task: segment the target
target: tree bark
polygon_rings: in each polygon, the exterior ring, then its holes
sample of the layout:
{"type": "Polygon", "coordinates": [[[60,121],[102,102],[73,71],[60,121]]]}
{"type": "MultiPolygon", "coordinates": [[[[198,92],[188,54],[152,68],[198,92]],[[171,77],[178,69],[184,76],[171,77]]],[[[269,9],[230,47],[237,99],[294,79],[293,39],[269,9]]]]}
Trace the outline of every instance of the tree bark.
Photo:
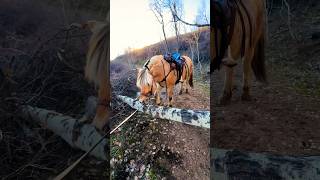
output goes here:
{"type": "MultiPolygon", "coordinates": [[[[25,118],[30,120],[41,124],[45,127],[49,129],[62,138],[72,147],[80,149],[84,151],[89,151],[91,147],[93,147],[103,136],[97,131],[95,127],[90,124],[84,124],[73,118],[56,112],[44,109],[28,106],[22,106],[22,114],[25,118]]],[[[108,139],[104,139],[90,154],[100,159],[104,160],[108,160],[109,148],[109,144],[108,139]]]]}
{"type": "Polygon", "coordinates": [[[213,148],[211,148],[211,176],[213,179],[226,180],[232,179],[232,180],[261,179],[265,180],[270,179],[274,180],[293,179],[319,179],[320,160],[320,156],[289,156],[275,155],[260,153],[253,153],[245,152],[234,150],[228,150],[213,148]]]}
{"type": "Polygon", "coordinates": [[[166,49],[167,53],[169,52],[169,48],[166,35],[165,30],[164,22],[162,18],[162,29],[165,41],[166,45],[166,49]]]}
{"type": "Polygon", "coordinates": [[[129,97],[125,96],[118,95],[117,97],[122,101],[129,105],[130,106],[134,109],[136,109],[141,112],[151,115],[152,117],[170,120],[179,122],[195,126],[197,126],[205,128],[210,128],[210,112],[208,111],[190,110],[184,109],[172,108],[161,106],[157,106],[144,104],[140,102],[129,97]]]}
{"type": "Polygon", "coordinates": [[[174,13],[171,8],[170,8],[173,18],[174,25],[176,37],[177,45],[177,51],[181,50],[180,49],[179,33],[178,24],[178,20],[177,20],[175,15],[173,14],[178,11],[176,9],[176,5],[175,3],[174,4],[173,3],[174,13]]]}

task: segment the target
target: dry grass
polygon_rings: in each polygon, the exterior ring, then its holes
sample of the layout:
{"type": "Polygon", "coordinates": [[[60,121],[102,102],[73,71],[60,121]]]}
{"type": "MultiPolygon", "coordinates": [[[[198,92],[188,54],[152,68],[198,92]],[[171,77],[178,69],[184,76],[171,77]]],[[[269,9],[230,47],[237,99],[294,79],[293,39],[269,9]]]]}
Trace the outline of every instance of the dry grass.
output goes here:
{"type": "MultiPolygon", "coordinates": [[[[66,28],[59,8],[35,1],[12,1],[0,0],[0,72],[0,155],[0,178],[5,179],[17,179],[21,178],[40,179],[45,179],[58,173],[76,159],[82,153],[71,148],[59,137],[40,126],[29,122],[21,117],[19,111],[20,105],[25,104],[54,110],[78,118],[82,116],[84,109],[84,103],[88,96],[96,94],[94,88],[84,79],[83,70],[88,40],[90,33],[84,30],[66,28]]],[[[95,179],[102,176],[107,178],[109,173],[103,174],[108,163],[104,163],[88,158],[69,176],[77,179],[86,176],[95,179]]],[[[80,16],[76,19],[69,18],[75,23],[91,17],[87,15],[80,16]]]]}

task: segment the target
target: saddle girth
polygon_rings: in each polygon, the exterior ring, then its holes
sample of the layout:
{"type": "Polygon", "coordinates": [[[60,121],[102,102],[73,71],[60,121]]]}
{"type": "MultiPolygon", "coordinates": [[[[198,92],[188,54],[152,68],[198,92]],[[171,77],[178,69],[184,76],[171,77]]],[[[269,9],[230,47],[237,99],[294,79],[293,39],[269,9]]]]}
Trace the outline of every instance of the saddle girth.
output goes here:
{"type": "MultiPolygon", "coordinates": [[[[171,54],[168,54],[164,55],[164,60],[168,62],[170,66],[170,70],[168,74],[166,75],[165,76],[163,80],[161,82],[167,81],[166,80],[167,76],[169,75],[172,70],[176,70],[177,74],[177,79],[175,83],[175,84],[179,83],[182,75],[182,71],[184,67],[185,63],[185,61],[184,57],[180,56],[181,63],[180,64],[176,61],[172,59],[171,54]]],[[[164,65],[163,63],[163,67],[164,69],[164,65]]]]}

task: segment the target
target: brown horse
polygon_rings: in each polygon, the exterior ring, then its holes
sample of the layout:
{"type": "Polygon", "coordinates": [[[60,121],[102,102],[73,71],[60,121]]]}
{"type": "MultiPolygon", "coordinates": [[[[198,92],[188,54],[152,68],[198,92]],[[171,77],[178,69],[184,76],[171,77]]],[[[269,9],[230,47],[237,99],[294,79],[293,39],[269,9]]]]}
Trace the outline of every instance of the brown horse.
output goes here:
{"type": "Polygon", "coordinates": [[[166,91],[168,99],[168,106],[172,106],[174,87],[177,82],[181,83],[180,95],[184,89],[188,94],[188,88],[193,86],[193,64],[191,59],[187,56],[181,56],[186,61],[182,69],[182,74],[179,80],[178,73],[177,69],[172,69],[171,65],[164,59],[163,55],[156,55],[146,62],[143,69],[138,69],[137,81],[136,85],[140,88],[140,92],[139,101],[143,102],[152,94],[156,96],[156,102],[158,106],[161,102],[160,93],[162,88],[166,88],[166,91]]]}
{"type": "Polygon", "coordinates": [[[85,75],[89,82],[94,82],[95,86],[99,88],[98,93],[98,101],[95,118],[92,123],[94,126],[101,130],[108,121],[109,110],[110,102],[110,81],[109,77],[110,73],[109,66],[110,68],[109,43],[109,23],[105,22],[92,21],[88,21],[88,22],[82,25],[82,28],[87,28],[91,30],[92,34],[89,43],[89,49],[87,54],[87,58],[85,70],[85,75]]]}
{"type": "MultiPolygon", "coordinates": [[[[222,63],[225,67],[225,81],[223,93],[220,99],[220,104],[226,104],[230,102],[232,96],[233,80],[233,69],[239,59],[243,59],[243,85],[242,100],[250,100],[250,90],[252,74],[252,70],[258,81],[266,82],[265,59],[265,50],[264,52],[266,35],[266,21],[267,23],[265,0],[236,0],[236,10],[234,14],[234,19],[233,30],[230,41],[225,57],[222,59],[222,63]]],[[[216,46],[216,42],[222,39],[221,33],[216,33],[219,36],[215,36],[215,28],[211,28],[211,56],[216,57],[218,53],[216,46]],[[218,39],[214,38],[218,37],[218,39]]],[[[210,62],[214,64],[218,62],[210,62]]]]}

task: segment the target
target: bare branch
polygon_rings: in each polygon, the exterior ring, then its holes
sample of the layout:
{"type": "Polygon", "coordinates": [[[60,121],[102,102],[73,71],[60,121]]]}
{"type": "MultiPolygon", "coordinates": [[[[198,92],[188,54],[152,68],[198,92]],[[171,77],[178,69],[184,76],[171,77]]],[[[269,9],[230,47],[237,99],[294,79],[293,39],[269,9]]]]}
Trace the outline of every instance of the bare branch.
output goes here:
{"type": "Polygon", "coordinates": [[[191,26],[202,27],[207,27],[211,25],[209,23],[205,24],[191,23],[187,22],[183,20],[178,16],[176,11],[171,7],[170,6],[172,12],[173,11],[174,12],[173,15],[177,20],[187,25],[191,26]]]}

